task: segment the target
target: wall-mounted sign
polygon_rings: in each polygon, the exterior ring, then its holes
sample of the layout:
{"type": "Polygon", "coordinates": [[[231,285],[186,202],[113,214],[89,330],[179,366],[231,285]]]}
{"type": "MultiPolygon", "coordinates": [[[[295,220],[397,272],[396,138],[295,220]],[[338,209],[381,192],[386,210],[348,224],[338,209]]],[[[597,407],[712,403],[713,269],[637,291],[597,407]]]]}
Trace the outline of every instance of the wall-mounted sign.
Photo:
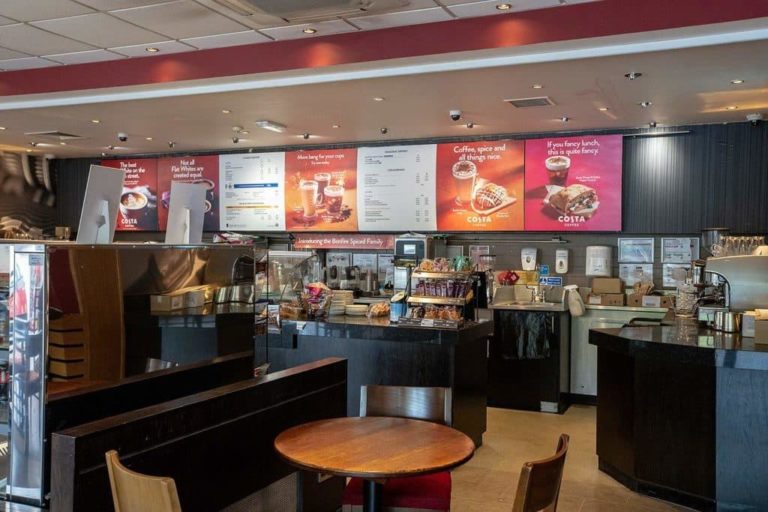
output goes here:
{"type": "Polygon", "coordinates": [[[622,171],[622,135],[597,136],[575,135],[570,137],[536,139],[525,141],[525,229],[529,231],[621,231],[622,171]]]}
{"type": "Polygon", "coordinates": [[[443,231],[520,231],[524,229],[524,141],[485,141],[443,144],[438,145],[437,154],[437,229],[443,231]]]}
{"type": "Polygon", "coordinates": [[[155,231],[159,230],[158,219],[158,192],[157,159],[123,159],[119,160],[102,160],[101,165],[123,170],[125,174],[122,194],[120,200],[117,231],[155,231]]]}
{"type": "Polygon", "coordinates": [[[203,185],[206,190],[204,225],[204,231],[219,231],[219,158],[216,154],[206,156],[191,156],[160,158],[157,163],[158,171],[158,192],[160,199],[158,211],[159,228],[162,232],[166,229],[170,199],[171,182],[175,181],[187,183],[195,183],[203,185]]]}
{"type": "Polygon", "coordinates": [[[219,207],[220,225],[221,230],[268,231],[285,231],[285,205],[284,198],[285,170],[285,152],[251,153],[219,155],[220,209],[219,207]]]}
{"type": "Polygon", "coordinates": [[[340,234],[317,234],[299,233],[294,236],[294,249],[338,249],[361,250],[394,250],[394,235],[386,235],[340,234]]]}

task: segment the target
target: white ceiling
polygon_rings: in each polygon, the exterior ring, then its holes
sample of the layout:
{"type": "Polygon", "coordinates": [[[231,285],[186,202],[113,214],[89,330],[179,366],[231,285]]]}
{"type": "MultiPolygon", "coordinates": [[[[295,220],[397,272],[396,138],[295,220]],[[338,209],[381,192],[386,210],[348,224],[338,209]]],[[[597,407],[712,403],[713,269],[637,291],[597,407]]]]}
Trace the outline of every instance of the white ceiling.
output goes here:
{"type": "MultiPolygon", "coordinates": [[[[309,24],[290,24],[279,18],[268,20],[240,15],[212,0],[0,0],[0,70],[20,70],[66,64],[75,64],[153,55],[145,52],[147,47],[159,48],[161,54],[289,39],[318,37],[331,34],[449,20],[459,18],[503,14],[561,6],[560,0],[516,0],[510,10],[502,11],[495,8],[500,2],[496,0],[411,0],[408,6],[391,13],[361,15],[309,24]],[[316,29],[316,34],[306,34],[302,30],[309,27],[316,29]]],[[[567,0],[568,5],[597,0],[567,0]]]]}
{"type": "Polygon", "coordinates": [[[59,156],[97,156],[102,152],[120,154],[168,152],[168,141],[176,141],[175,151],[190,151],[436,137],[470,137],[489,134],[642,127],[654,120],[661,125],[743,122],[748,112],[768,112],[768,69],[764,63],[768,50],[768,39],[752,42],[554,62],[376,78],[153,99],[0,111],[0,149],[55,154],[59,156]],[[542,108],[516,109],[502,100],[547,95],[557,104],[542,108]],[[57,130],[83,136],[62,146],[58,141],[24,133],[57,130]],[[278,134],[257,128],[255,120],[268,119],[288,126],[286,133],[278,134]],[[237,145],[232,142],[232,126],[240,126],[249,131],[237,145]],[[463,110],[465,119],[457,123],[450,121],[448,111],[455,108],[463,110]],[[623,75],[629,71],[642,71],[643,77],[630,82],[623,75]],[[117,141],[116,133],[125,131],[130,137],[125,145],[117,141]],[[654,104],[647,109],[637,103],[648,100],[654,104]],[[732,78],[746,81],[742,84],[731,84],[732,78]],[[564,115],[572,119],[567,124],[559,120],[564,115]],[[468,121],[476,123],[472,130],[465,127],[468,121]],[[312,134],[308,141],[301,137],[304,132],[312,134]],[[389,128],[385,136],[379,132],[382,127],[389,128]],[[543,89],[533,89],[532,84],[541,84],[543,89]],[[105,149],[110,145],[120,146],[114,150],[105,149]],[[31,142],[40,143],[32,150],[31,142]]]}

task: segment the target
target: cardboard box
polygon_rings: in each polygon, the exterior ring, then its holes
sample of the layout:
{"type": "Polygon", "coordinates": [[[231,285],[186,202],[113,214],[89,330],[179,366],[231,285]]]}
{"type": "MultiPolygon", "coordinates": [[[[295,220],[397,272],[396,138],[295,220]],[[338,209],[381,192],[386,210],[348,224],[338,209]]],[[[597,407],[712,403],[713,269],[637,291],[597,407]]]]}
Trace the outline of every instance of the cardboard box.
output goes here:
{"type": "Polygon", "coordinates": [[[624,284],[622,280],[618,278],[603,278],[597,277],[592,279],[592,293],[600,295],[605,294],[624,294],[624,284]]]}
{"type": "Polygon", "coordinates": [[[613,306],[625,306],[625,296],[623,293],[615,294],[597,294],[591,293],[588,297],[586,304],[592,305],[613,306]]]}
{"type": "Polygon", "coordinates": [[[644,296],[641,294],[637,293],[633,293],[627,296],[627,305],[631,307],[641,307],[642,305],[642,300],[644,296]]]}
{"type": "Polygon", "coordinates": [[[768,344],[768,320],[756,320],[754,330],[754,339],[755,343],[768,344]]]}
{"type": "Polygon", "coordinates": [[[670,295],[644,295],[633,293],[628,296],[627,301],[627,305],[633,307],[647,307],[672,309],[675,305],[675,297],[670,295]]]}
{"type": "Polygon", "coordinates": [[[184,294],[167,294],[163,295],[152,295],[150,298],[150,310],[153,312],[166,312],[184,308],[184,294]]]}

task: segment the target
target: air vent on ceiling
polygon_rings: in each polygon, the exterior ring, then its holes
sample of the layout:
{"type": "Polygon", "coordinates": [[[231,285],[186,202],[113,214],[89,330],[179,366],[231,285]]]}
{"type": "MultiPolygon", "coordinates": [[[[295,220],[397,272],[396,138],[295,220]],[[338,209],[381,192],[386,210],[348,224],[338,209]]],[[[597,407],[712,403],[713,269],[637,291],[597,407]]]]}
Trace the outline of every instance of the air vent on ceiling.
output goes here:
{"type": "Polygon", "coordinates": [[[289,22],[304,22],[335,18],[364,13],[381,13],[406,7],[411,4],[411,0],[213,0],[217,3],[230,9],[239,15],[272,18],[277,17],[289,22]]]}
{"type": "Polygon", "coordinates": [[[539,107],[556,105],[549,97],[533,97],[531,98],[505,99],[504,101],[508,103],[517,108],[539,107]]]}
{"type": "Polygon", "coordinates": [[[56,130],[52,131],[32,132],[25,133],[25,135],[43,139],[50,139],[59,141],[63,141],[80,139],[84,138],[83,136],[67,133],[56,130]]]}

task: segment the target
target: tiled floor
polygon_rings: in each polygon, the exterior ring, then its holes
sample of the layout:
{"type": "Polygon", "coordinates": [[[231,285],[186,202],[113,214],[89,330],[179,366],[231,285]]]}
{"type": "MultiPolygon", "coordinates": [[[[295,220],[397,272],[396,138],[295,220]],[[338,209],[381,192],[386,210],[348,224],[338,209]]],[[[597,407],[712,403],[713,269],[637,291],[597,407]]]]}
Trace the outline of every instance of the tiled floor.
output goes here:
{"type": "Polygon", "coordinates": [[[488,429],[484,437],[484,444],[467,464],[453,472],[452,512],[511,512],[521,466],[526,461],[544,458],[554,453],[559,435],[564,432],[570,435],[570,445],[565,467],[558,512],[602,512],[611,511],[632,512],[685,511],[689,509],[633,493],[597,469],[597,457],[595,453],[595,408],[588,406],[573,406],[563,415],[559,415],[488,408],[488,429]]]}

